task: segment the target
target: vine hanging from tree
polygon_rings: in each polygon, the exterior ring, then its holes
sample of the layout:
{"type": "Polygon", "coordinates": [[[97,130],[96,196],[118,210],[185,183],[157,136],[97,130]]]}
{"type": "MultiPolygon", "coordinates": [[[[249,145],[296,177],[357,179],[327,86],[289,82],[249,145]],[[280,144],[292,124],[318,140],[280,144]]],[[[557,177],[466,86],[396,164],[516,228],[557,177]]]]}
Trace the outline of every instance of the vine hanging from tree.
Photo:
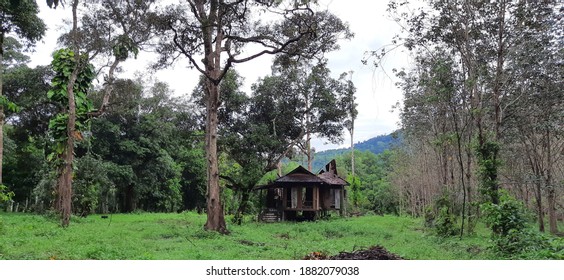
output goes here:
{"type": "MultiPolygon", "coordinates": [[[[68,137],[67,133],[68,109],[68,102],[67,87],[72,73],[77,64],[75,61],[75,55],[73,51],[69,49],[61,49],[55,52],[52,67],[56,74],[52,80],[52,88],[48,93],[48,98],[64,109],[49,121],[49,129],[54,142],[54,152],[50,154],[48,159],[51,161],[62,156],[64,152],[68,137]]],[[[76,118],[74,138],[79,141],[83,139],[82,132],[88,129],[89,118],[88,114],[93,111],[93,106],[92,102],[87,96],[87,92],[95,75],[94,66],[86,62],[88,58],[84,55],[80,57],[79,67],[82,66],[78,74],[73,90],[75,98],[76,108],[76,118]]]]}

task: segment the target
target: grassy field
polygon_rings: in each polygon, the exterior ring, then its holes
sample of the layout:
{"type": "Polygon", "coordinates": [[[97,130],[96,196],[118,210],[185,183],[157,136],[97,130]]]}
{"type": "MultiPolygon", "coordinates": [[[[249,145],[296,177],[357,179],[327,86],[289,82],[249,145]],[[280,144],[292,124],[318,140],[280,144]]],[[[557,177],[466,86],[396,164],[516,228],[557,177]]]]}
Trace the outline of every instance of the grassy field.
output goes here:
{"type": "Polygon", "coordinates": [[[406,217],[386,216],[369,216],[313,222],[291,223],[268,223],[247,222],[240,226],[229,225],[230,235],[223,235],[201,229],[205,221],[205,216],[188,212],[179,214],[146,213],[142,214],[115,214],[109,219],[101,219],[99,215],[72,219],[70,227],[66,229],[60,227],[57,220],[38,215],[24,214],[0,213],[0,218],[3,222],[3,229],[0,235],[0,259],[172,259],[190,260],[247,259],[255,260],[270,259],[301,259],[308,253],[316,251],[332,255],[345,251],[351,251],[381,244],[391,252],[408,259],[489,259],[494,258],[487,250],[489,233],[484,228],[479,228],[476,235],[461,239],[457,238],[441,239],[423,229],[421,220],[406,217]]]}

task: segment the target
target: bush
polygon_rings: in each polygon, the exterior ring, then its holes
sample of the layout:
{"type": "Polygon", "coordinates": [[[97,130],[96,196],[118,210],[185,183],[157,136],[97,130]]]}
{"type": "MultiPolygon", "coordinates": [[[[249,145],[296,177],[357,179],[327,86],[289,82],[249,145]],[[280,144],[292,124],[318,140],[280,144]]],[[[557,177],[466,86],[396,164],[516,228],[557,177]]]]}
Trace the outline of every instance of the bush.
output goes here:
{"type": "Polygon", "coordinates": [[[520,259],[564,259],[564,244],[561,238],[556,238],[552,239],[528,227],[529,214],[523,204],[506,193],[502,193],[499,204],[495,205],[490,203],[486,204],[482,207],[486,222],[492,229],[492,237],[493,245],[492,250],[497,254],[505,258],[520,259]]]}
{"type": "Polygon", "coordinates": [[[428,228],[433,228],[435,224],[436,216],[434,209],[430,206],[427,206],[424,211],[424,226],[428,228]]]}
{"type": "Polygon", "coordinates": [[[527,252],[539,251],[548,247],[548,244],[547,240],[543,239],[541,235],[534,232],[530,230],[520,231],[512,229],[505,235],[493,237],[494,244],[493,251],[499,255],[507,257],[515,257],[527,252]]]}
{"type": "Polygon", "coordinates": [[[442,207],[439,211],[435,223],[435,229],[438,236],[445,237],[454,236],[460,233],[460,230],[456,223],[455,217],[449,211],[449,207],[442,207]]]}
{"type": "Polygon", "coordinates": [[[361,201],[365,204],[367,208],[379,214],[398,214],[399,204],[398,195],[392,185],[388,181],[384,179],[380,179],[372,182],[372,186],[364,191],[366,197],[361,197],[361,201]]]}
{"type": "Polygon", "coordinates": [[[536,260],[543,259],[564,259],[564,243],[562,238],[552,238],[538,232],[530,228],[520,231],[514,230],[510,230],[506,236],[494,236],[492,250],[498,255],[505,258],[516,259],[532,259],[536,260]]]}
{"type": "Polygon", "coordinates": [[[488,203],[481,206],[484,214],[486,223],[491,227],[494,235],[501,236],[507,236],[512,231],[520,231],[525,228],[528,220],[528,214],[524,205],[506,193],[502,193],[499,204],[488,203]]]}
{"type": "Polygon", "coordinates": [[[460,229],[456,222],[456,216],[453,214],[450,206],[451,204],[448,193],[445,193],[437,199],[432,206],[426,206],[424,213],[424,217],[425,227],[431,228],[435,230],[436,234],[441,237],[446,237],[458,235],[460,233],[460,229]]]}
{"type": "Polygon", "coordinates": [[[8,190],[7,186],[0,184],[0,204],[10,201],[14,195],[14,193],[8,190]]]}

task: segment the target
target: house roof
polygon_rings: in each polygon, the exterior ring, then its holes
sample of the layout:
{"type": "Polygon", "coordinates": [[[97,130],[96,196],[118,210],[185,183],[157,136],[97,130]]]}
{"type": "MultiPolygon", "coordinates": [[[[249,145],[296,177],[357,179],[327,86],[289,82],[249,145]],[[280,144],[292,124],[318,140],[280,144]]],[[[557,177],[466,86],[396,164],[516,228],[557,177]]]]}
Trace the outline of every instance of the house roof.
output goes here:
{"type": "Polygon", "coordinates": [[[318,177],[322,179],[325,183],[332,185],[340,185],[345,186],[350,184],[338,175],[336,164],[336,162],[333,158],[325,167],[325,168],[320,171],[318,177]]]}
{"type": "Polygon", "coordinates": [[[336,174],[332,172],[325,172],[320,174],[317,176],[321,179],[326,183],[332,185],[348,185],[348,182],[347,182],[336,174]]]}
{"type": "Polygon", "coordinates": [[[302,166],[300,165],[289,173],[275,180],[274,183],[323,183],[324,181],[317,176],[306,169],[302,166]]]}
{"type": "Polygon", "coordinates": [[[326,166],[325,170],[322,170],[319,175],[315,175],[315,174],[309,171],[301,165],[296,168],[284,176],[280,177],[270,184],[262,186],[257,187],[256,189],[263,189],[276,187],[287,186],[304,183],[309,184],[329,185],[336,186],[344,186],[349,184],[346,181],[337,175],[336,170],[335,161],[333,160],[326,166]]]}

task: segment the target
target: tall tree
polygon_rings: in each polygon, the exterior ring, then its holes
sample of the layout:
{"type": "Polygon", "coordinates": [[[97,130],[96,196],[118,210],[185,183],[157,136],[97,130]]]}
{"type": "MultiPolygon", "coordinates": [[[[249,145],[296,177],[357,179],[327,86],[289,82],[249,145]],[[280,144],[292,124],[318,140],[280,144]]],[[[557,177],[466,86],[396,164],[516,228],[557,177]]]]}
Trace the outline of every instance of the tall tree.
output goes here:
{"type": "MultiPolygon", "coordinates": [[[[100,206],[106,205],[115,211],[130,212],[140,209],[146,211],[174,211],[195,208],[203,204],[201,190],[205,188],[203,162],[203,140],[198,133],[191,106],[184,99],[171,97],[172,92],[166,84],[158,81],[151,85],[139,78],[137,81],[117,79],[115,83],[115,92],[120,93],[112,97],[105,114],[92,120],[91,130],[92,136],[96,140],[90,142],[91,147],[87,150],[83,147],[77,151],[77,155],[85,155],[79,160],[93,158],[107,166],[106,171],[108,179],[112,182],[113,188],[101,184],[98,190],[100,194],[100,206]],[[180,204],[184,199],[184,205],[180,204]]],[[[104,88],[92,95],[96,103],[100,103],[105,93],[104,88]]],[[[78,173],[76,180],[83,180],[78,173]]]]}
{"type": "Polygon", "coordinates": [[[31,0],[22,0],[18,1],[4,0],[0,0],[0,186],[2,183],[3,139],[4,134],[3,129],[5,117],[4,110],[4,106],[9,104],[7,100],[2,94],[3,80],[4,71],[3,67],[4,47],[4,41],[8,34],[13,32],[29,44],[33,44],[38,40],[42,38],[45,32],[46,27],[42,20],[37,16],[39,9],[35,1],[31,0]]]}
{"type": "Polygon", "coordinates": [[[314,56],[325,50],[335,49],[339,35],[350,36],[347,27],[335,16],[325,11],[317,12],[312,10],[310,1],[251,1],[245,0],[229,2],[221,0],[189,0],[183,4],[167,7],[162,16],[163,43],[160,50],[162,62],[169,62],[177,57],[178,52],[190,61],[190,65],[206,77],[205,85],[206,101],[206,158],[208,166],[207,175],[208,180],[207,195],[207,219],[205,229],[227,233],[220,193],[217,146],[218,109],[220,104],[220,83],[228,71],[234,64],[246,62],[267,54],[285,53],[291,55],[314,56]],[[255,53],[248,54],[243,52],[246,46],[258,46],[262,49],[255,53]],[[274,15],[275,21],[266,22],[254,17],[259,12],[263,18],[274,15]]]}
{"type": "Polygon", "coordinates": [[[7,131],[8,138],[14,141],[17,147],[13,153],[6,154],[6,158],[13,158],[12,163],[5,165],[4,176],[5,183],[15,192],[14,201],[27,206],[33,197],[32,193],[40,178],[39,172],[44,162],[44,156],[45,136],[48,129],[49,120],[57,111],[56,106],[49,101],[45,93],[50,89],[49,81],[53,75],[53,71],[48,66],[39,66],[33,69],[23,65],[13,64],[6,71],[4,75],[4,93],[6,97],[18,105],[18,110],[14,112],[7,112],[6,122],[10,124],[11,129],[7,131]]]}
{"type": "Polygon", "coordinates": [[[311,141],[314,135],[329,140],[330,142],[337,143],[342,141],[342,133],[348,113],[352,110],[348,109],[351,105],[342,101],[344,95],[349,95],[346,84],[344,85],[342,80],[334,79],[330,77],[330,71],[324,60],[309,69],[305,73],[298,71],[297,76],[298,78],[297,91],[298,103],[297,112],[302,123],[302,128],[305,135],[305,140],[297,144],[307,156],[308,162],[308,170],[312,172],[313,153],[311,145],[311,141]],[[301,81],[300,76],[306,78],[301,81]]]}
{"type": "Polygon", "coordinates": [[[558,233],[556,218],[556,203],[559,185],[555,179],[558,175],[557,167],[562,158],[562,150],[564,146],[562,123],[563,94],[561,90],[564,82],[561,63],[563,55],[562,50],[562,33],[557,27],[562,20],[557,14],[553,1],[539,2],[521,1],[516,8],[517,13],[518,31],[516,38],[517,46],[510,51],[509,66],[512,76],[521,78],[511,82],[511,96],[515,101],[509,104],[504,110],[509,111],[507,131],[509,136],[505,141],[512,149],[520,152],[516,154],[516,158],[521,158],[530,171],[525,173],[529,175],[528,183],[533,184],[539,225],[539,230],[544,231],[544,212],[548,210],[550,233],[558,233]],[[543,194],[546,195],[547,210],[543,203],[543,194]]]}
{"type": "MultiPolygon", "coordinates": [[[[523,170],[523,165],[528,166],[534,179],[537,206],[539,214],[539,224],[542,229],[543,201],[542,193],[546,193],[547,200],[557,200],[557,192],[551,193],[555,186],[554,177],[562,145],[560,121],[561,117],[561,97],[557,88],[561,87],[562,34],[559,28],[560,17],[556,15],[559,8],[553,1],[461,1],[428,0],[425,5],[411,10],[403,10],[409,1],[392,1],[389,6],[395,19],[401,23],[407,36],[398,36],[395,41],[408,49],[416,58],[413,69],[408,72],[398,71],[405,96],[402,120],[407,142],[412,146],[406,152],[414,158],[408,165],[420,165],[420,169],[436,172],[433,176],[423,176],[443,188],[434,188],[427,182],[410,186],[418,192],[411,191],[409,195],[417,198],[412,202],[419,203],[445,190],[453,191],[455,186],[462,186],[462,216],[472,209],[464,207],[476,198],[471,185],[479,184],[482,202],[499,203],[499,188],[517,189],[519,184],[532,184],[533,179],[524,179],[508,168],[515,166],[523,170]],[[433,160],[437,163],[435,168],[428,166],[433,160]],[[428,150],[435,152],[430,158],[428,150]],[[502,165],[502,157],[507,166],[502,165]]],[[[378,60],[388,52],[382,49],[372,53],[378,60]]],[[[457,206],[458,196],[451,196],[457,206]]]]}
{"type": "Polygon", "coordinates": [[[314,136],[325,139],[333,143],[338,143],[342,142],[343,131],[346,126],[347,119],[350,123],[350,118],[356,109],[354,105],[354,85],[345,80],[346,73],[343,73],[339,79],[332,78],[326,60],[320,60],[313,65],[308,61],[292,61],[279,56],[273,72],[273,78],[269,83],[276,82],[277,86],[267,84],[258,87],[262,94],[283,96],[283,102],[290,105],[294,111],[291,115],[281,115],[281,118],[286,118],[295,122],[295,126],[301,130],[301,137],[297,138],[295,145],[307,158],[308,168],[311,172],[314,152],[311,146],[311,141],[314,136]],[[281,90],[286,91],[283,95],[281,90]]]}
{"type": "MultiPolygon", "coordinates": [[[[75,94],[80,94],[84,96],[82,101],[86,102],[86,92],[89,88],[93,73],[88,73],[92,70],[87,57],[80,54],[80,43],[77,12],[79,0],[72,0],[72,27],[70,34],[71,50],[60,50],[56,53],[52,64],[57,74],[53,81],[53,88],[50,92],[50,97],[56,97],[58,93],[62,93],[66,90],[66,96],[61,95],[60,101],[66,101],[65,112],[58,118],[52,119],[49,127],[56,131],[65,131],[63,123],[66,123],[66,133],[56,140],[60,141],[61,147],[57,152],[61,162],[58,169],[56,209],[61,212],[61,223],[63,227],[67,227],[70,222],[70,218],[72,210],[72,184],[75,140],[79,139],[80,137],[76,127],[77,121],[77,106],[75,94]],[[78,74],[84,74],[84,79],[77,82],[78,74]]],[[[47,1],[47,5],[56,7],[60,3],[51,1],[47,1]]]]}
{"type": "MultiPolygon", "coordinates": [[[[349,132],[351,139],[350,143],[351,153],[351,174],[354,178],[355,174],[355,168],[354,145],[354,125],[358,114],[356,99],[355,95],[356,89],[352,81],[353,72],[351,70],[349,73],[349,78],[346,83],[342,100],[343,105],[342,106],[345,110],[348,118],[345,121],[345,126],[349,132]]],[[[345,74],[341,74],[341,79],[345,79],[345,74]]]]}
{"type": "MultiPolygon", "coordinates": [[[[72,190],[72,172],[74,141],[77,134],[75,130],[76,118],[76,103],[73,91],[79,74],[90,68],[90,62],[100,54],[111,59],[107,66],[109,67],[108,73],[105,77],[105,89],[99,110],[85,112],[90,116],[97,116],[103,113],[108,105],[110,97],[113,91],[115,78],[114,74],[119,64],[124,61],[132,55],[136,56],[141,45],[147,42],[152,36],[152,22],[150,18],[153,13],[149,11],[154,1],[99,1],[92,3],[92,12],[82,17],[82,25],[79,29],[77,10],[78,6],[78,0],[74,0],[72,4],[73,24],[70,33],[61,37],[61,41],[72,47],[75,64],[68,78],[67,96],[68,96],[67,146],[64,152],[63,168],[60,173],[59,182],[59,187],[57,203],[63,214],[63,227],[68,225],[68,215],[70,215],[72,190]]],[[[49,6],[57,7],[63,1],[46,1],[49,6]]]]}
{"type": "Polygon", "coordinates": [[[300,136],[300,129],[292,121],[295,107],[287,102],[293,99],[287,97],[293,95],[288,92],[278,92],[281,94],[275,94],[274,90],[283,91],[287,89],[280,84],[270,82],[268,78],[262,79],[253,85],[253,94],[249,97],[237,88],[242,84],[232,80],[238,75],[232,75],[231,70],[221,84],[222,96],[225,106],[220,112],[220,119],[222,123],[219,132],[221,136],[219,141],[221,150],[227,155],[227,163],[221,171],[220,177],[226,182],[226,186],[231,189],[240,197],[239,206],[235,213],[234,222],[240,224],[247,209],[253,189],[260,181],[267,172],[275,169],[284,156],[286,156],[300,136]],[[266,87],[270,90],[263,91],[266,87]]]}

